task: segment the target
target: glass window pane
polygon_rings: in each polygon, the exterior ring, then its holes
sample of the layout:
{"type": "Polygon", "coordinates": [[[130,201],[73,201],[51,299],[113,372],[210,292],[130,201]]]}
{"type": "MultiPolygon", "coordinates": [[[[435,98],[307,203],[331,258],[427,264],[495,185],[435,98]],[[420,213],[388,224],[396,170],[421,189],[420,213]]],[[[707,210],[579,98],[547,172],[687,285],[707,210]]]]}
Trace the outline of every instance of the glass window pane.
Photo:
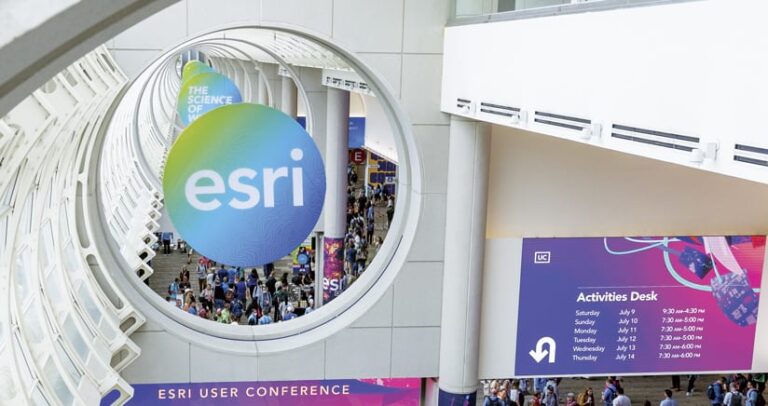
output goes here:
{"type": "Polygon", "coordinates": [[[42,269],[47,270],[51,266],[54,261],[53,255],[54,249],[54,243],[51,223],[48,221],[41,228],[39,245],[41,249],[39,250],[40,258],[40,262],[42,269]]]}
{"type": "Polygon", "coordinates": [[[61,236],[62,241],[68,241],[71,236],[69,226],[69,221],[67,213],[67,205],[65,199],[65,203],[60,206],[59,225],[61,236]]]}
{"type": "Polygon", "coordinates": [[[56,395],[64,406],[67,406],[72,404],[74,400],[72,393],[56,367],[53,360],[49,359],[46,363],[43,369],[44,376],[56,395]]]}
{"type": "Polygon", "coordinates": [[[8,404],[8,402],[17,396],[17,389],[15,383],[13,379],[10,370],[6,367],[2,367],[4,368],[0,368],[0,388],[3,388],[0,391],[0,404],[8,404]]]}
{"type": "Polygon", "coordinates": [[[57,342],[57,351],[60,356],[60,359],[65,369],[75,384],[79,384],[82,377],[82,375],[79,370],[74,363],[65,349],[61,342],[57,342]]]}
{"type": "Polygon", "coordinates": [[[21,347],[21,338],[16,334],[13,341],[14,345],[14,352],[18,355],[18,359],[17,364],[19,367],[17,371],[21,379],[24,390],[30,389],[34,384],[34,379],[30,365],[30,362],[27,358],[21,347]]]}
{"type": "Polygon", "coordinates": [[[79,268],[77,258],[77,252],[72,241],[71,241],[65,246],[64,253],[64,266],[66,270],[70,273],[76,274],[76,273],[79,268]]]}
{"type": "Polygon", "coordinates": [[[31,396],[32,404],[45,406],[50,404],[43,394],[41,388],[38,386],[32,394],[31,396]]]}
{"type": "Polygon", "coordinates": [[[97,304],[95,300],[85,286],[82,284],[78,290],[78,298],[80,302],[83,306],[93,321],[96,326],[100,323],[102,317],[102,313],[97,304]]]}
{"type": "Polygon", "coordinates": [[[33,344],[38,344],[42,343],[44,336],[42,325],[42,315],[39,309],[38,303],[34,303],[28,307],[21,318],[21,323],[23,327],[24,336],[27,338],[27,341],[33,344]]]}
{"type": "Polygon", "coordinates": [[[18,253],[16,261],[16,268],[14,273],[15,279],[16,292],[19,299],[19,303],[24,303],[31,293],[31,273],[32,271],[30,258],[31,255],[29,247],[25,247],[18,253]]]}
{"type": "Polygon", "coordinates": [[[77,354],[82,362],[86,365],[89,349],[87,344],[71,317],[67,317],[62,326],[63,330],[63,335],[70,344],[77,354]]]}

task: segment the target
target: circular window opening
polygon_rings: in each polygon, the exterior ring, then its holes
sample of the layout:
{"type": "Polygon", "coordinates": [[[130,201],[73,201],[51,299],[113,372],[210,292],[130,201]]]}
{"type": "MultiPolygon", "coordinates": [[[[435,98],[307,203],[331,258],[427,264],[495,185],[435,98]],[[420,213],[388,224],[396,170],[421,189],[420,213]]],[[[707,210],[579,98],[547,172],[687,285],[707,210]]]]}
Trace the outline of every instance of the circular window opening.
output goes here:
{"type": "Polygon", "coordinates": [[[413,147],[397,103],[374,74],[349,53],[322,40],[280,28],[239,27],[204,35],[177,47],[149,67],[134,82],[118,109],[110,127],[103,145],[100,166],[100,204],[115,247],[126,264],[132,264],[127,280],[159,313],[199,332],[227,338],[274,339],[314,329],[367,302],[374,302],[387,289],[404,258],[403,241],[411,241],[418,207],[411,193],[414,183],[413,147]],[[129,144],[133,155],[115,153],[129,144]],[[121,185],[132,193],[121,194],[116,191],[121,185]],[[129,166],[131,170],[119,172],[116,168],[129,166]]]}

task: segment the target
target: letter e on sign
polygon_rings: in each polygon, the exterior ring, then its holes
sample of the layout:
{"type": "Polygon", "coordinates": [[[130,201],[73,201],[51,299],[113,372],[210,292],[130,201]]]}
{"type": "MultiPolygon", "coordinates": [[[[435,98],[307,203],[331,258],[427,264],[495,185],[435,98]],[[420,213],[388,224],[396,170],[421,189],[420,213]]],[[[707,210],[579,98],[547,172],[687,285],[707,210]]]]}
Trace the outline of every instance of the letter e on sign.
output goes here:
{"type": "Polygon", "coordinates": [[[362,149],[353,149],[349,151],[349,160],[354,163],[359,165],[364,163],[366,158],[366,151],[362,149]]]}

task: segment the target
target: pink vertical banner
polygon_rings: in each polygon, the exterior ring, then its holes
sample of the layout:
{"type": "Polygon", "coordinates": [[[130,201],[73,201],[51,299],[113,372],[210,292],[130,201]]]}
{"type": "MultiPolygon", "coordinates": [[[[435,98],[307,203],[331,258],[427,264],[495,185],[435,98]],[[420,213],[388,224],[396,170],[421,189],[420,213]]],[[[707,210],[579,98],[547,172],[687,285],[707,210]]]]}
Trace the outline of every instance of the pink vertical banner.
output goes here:
{"type": "Polygon", "coordinates": [[[344,286],[341,285],[344,277],[344,238],[335,238],[325,237],[323,240],[324,257],[323,284],[323,303],[328,303],[343,292],[344,286]]]}

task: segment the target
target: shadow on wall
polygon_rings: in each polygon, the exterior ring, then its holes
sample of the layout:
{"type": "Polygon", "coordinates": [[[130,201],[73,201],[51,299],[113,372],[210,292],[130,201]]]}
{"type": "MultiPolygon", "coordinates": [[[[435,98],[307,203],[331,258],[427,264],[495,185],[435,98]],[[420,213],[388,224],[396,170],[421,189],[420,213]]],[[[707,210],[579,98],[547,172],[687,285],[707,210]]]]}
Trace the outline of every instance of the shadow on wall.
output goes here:
{"type": "Polygon", "coordinates": [[[748,181],[558,139],[522,130],[493,126],[489,186],[487,238],[517,237],[658,235],[713,234],[765,234],[768,230],[768,219],[765,215],[765,208],[768,203],[768,186],[748,181]]]}

